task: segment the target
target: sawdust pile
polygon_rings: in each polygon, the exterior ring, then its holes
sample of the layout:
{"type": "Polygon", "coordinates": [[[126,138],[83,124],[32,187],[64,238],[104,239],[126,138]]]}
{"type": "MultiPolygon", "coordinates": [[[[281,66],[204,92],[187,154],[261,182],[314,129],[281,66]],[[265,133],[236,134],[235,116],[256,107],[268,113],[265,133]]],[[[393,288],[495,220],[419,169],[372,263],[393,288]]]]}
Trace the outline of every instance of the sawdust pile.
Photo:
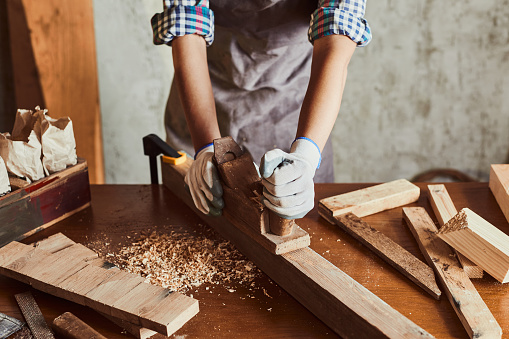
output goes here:
{"type": "Polygon", "coordinates": [[[254,287],[254,278],[261,276],[261,271],[235,248],[229,241],[221,240],[212,240],[203,236],[172,232],[168,234],[160,234],[153,232],[149,235],[145,235],[130,245],[122,248],[115,254],[108,253],[107,260],[132,273],[139,274],[151,283],[183,293],[204,283],[219,284],[238,283],[247,287],[254,287]]]}

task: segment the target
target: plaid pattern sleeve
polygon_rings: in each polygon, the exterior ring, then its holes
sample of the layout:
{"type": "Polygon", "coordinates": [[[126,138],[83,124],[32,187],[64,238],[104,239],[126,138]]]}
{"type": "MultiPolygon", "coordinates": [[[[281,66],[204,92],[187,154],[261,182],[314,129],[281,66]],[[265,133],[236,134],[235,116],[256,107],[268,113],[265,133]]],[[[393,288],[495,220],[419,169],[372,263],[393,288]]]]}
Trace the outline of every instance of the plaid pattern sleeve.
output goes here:
{"type": "Polygon", "coordinates": [[[214,39],[214,16],[213,11],[209,9],[209,0],[163,0],[164,12],[155,14],[151,20],[153,35],[153,42],[157,45],[166,44],[171,45],[172,40],[176,37],[191,34],[197,34],[203,36],[206,42],[207,46],[211,45],[214,39]]]}
{"type": "Polygon", "coordinates": [[[372,37],[370,28],[367,22],[364,18],[366,0],[319,0],[318,7],[311,16],[310,27],[308,33],[308,40],[312,43],[317,39],[328,35],[337,34],[347,36],[360,46],[365,46],[370,42],[372,37]]]}

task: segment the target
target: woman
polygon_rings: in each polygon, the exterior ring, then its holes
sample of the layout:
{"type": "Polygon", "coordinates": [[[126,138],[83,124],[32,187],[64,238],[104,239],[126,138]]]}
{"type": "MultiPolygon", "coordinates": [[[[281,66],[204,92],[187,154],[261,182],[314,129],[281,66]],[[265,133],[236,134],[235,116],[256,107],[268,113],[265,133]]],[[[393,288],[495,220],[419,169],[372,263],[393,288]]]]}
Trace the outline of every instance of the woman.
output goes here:
{"type": "Polygon", "coordinates": [[[264,204],[284,218],[293,219],[302,217],[314,206],[314,182],[333,182],[332,148],[328,139],[339,110],[347,73],[347,67],[356,46],[365,46],[371,39],[370,29],[363,17],[365,10],[365,0],[320,0],[317,7],[308,1],[295,0],[215,1],[209,5],[208,0],[164,0],[164,11],[152,17],[155,44],[167,44],[172,46],[175,75],[166,110],[165,120],[168,144],[191,153],[196,152],[195,161],[186,178],[196,206],[202,213],[220,214],[223,205],[221,187],[212,161],[213,149],[212,140],[229,135],[246,151],[250,152],[254,159],[261,159],[260,170],[264,187],[264,204]]]}

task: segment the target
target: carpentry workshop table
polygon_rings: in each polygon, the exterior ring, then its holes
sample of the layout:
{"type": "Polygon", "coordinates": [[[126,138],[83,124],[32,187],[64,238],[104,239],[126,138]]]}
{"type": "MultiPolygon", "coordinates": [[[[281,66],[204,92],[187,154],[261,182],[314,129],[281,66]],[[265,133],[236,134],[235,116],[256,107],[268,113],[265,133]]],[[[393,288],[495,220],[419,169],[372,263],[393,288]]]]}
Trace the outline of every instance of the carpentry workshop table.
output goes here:
{"type": "MultiPolygon", "coordinates": [[[[204,232],[203,222],[177,197],[161,185],[91,185],[92,206],[24,240],[24,244],[38,241],[56,233],[61,232],[73,240],[86,245],[102,243],[112,253],[133,242],[143,232],[156,231],[162,233],[174,231],[204,232]]],[[[207,337],[225,337],[252,338],[336,337],[336,334],[267,277],[264,275],[256,280],[257,289],[253,290],[231,283],[231,292],[222,285],[203,285],[186,293],[199,300],[200,312],[175,334],[186,338],[207,337]]],[[[437,338],[468,338],[467,334],[445,296],[437,301],[358,242],[337,227],[322,219],[315,208],[304,218],[297,223],[311,235],[311,248],[342,270],[405,316],[437,338]]],[[[457,208],[470,208],[509,235],[509,226],[486,183],[447,183],[446,186],[457,208]]],[[[64,312],[70,311],[108,338],[120,338],[129,337],[121,329],[92,310],[35,290],[31,290],[48,323],[64,312]]],[[[362,218],[423,261],[423,257],[414,238],[402,218],[402,207],[362,218]]],[[[481,279],[474,279],[473,283],[500,325],[506,338],[509,333],[509,284],[502,285],[489,275],[481,279]]],[[[13,295],[27,291],[30,286],[0,275],[0,312],[23,319],[13,295]]],[[[316,200],[366,187],[371,184],[316,184],[316,200]]],[[[410,205],[425,207],[436,221],[428,200],[426,184],[417,184],[421,189],[421,196],[418,202],[410,205]]]]}

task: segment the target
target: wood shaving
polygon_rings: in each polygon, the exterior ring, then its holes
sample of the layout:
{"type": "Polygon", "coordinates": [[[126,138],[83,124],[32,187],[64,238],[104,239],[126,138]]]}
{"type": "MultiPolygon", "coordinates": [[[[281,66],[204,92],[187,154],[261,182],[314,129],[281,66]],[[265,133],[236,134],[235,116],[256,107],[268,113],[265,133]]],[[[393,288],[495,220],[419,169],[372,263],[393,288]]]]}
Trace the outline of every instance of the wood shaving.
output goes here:
{"type": "Polygon", "coordinates": [[[118,253],[107,253],[108,261],[112,262],[121,268],[135,274],[139,274],[149,282],[179,292],[184,293],[205,283],[222,285],[227,284],[237,283],[247,287],[254,286],[254,279],[261,276],[261,271],[235,248],[228,240],[213,240],[201,235],[192,235],[188,233],[178,233],[173,231],[161,234],[155,231],[148,235],[143,235],[129,246],[121,247],[118,253]]]}

